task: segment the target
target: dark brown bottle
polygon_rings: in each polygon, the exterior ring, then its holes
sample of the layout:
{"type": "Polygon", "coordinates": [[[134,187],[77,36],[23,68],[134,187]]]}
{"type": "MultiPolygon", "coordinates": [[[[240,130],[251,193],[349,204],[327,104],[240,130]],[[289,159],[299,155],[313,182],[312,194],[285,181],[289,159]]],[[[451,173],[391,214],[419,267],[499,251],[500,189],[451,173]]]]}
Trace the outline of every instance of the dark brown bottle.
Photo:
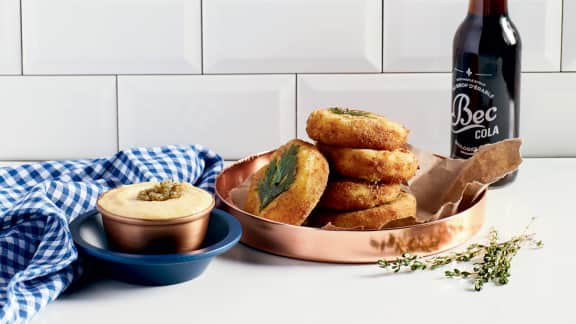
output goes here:
{"type": "MultiPolygon", "coordinates": [[[[455,36],[453,46],[453,67],[451,153],[452,158],[470,158],[480,146],[519,136],[519,119],[521,60],[521,40],[518,32],[508,15],[507,0],[470,0],[468,15],[458,29],[455,36]]],[[[496,185],[503,185],[514,180],[516,172],[499,181],[496,185]]]]}

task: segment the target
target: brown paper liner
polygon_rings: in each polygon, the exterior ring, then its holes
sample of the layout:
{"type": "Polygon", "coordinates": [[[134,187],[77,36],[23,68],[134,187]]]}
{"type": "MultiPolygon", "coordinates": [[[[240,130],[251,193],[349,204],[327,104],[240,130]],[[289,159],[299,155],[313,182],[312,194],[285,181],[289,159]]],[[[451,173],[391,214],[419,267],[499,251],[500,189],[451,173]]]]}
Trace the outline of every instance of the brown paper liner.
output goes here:
{"type": "Polygon", "coordinates": [[[452,215],[464,209],[473,204],[481,193],[491,184],[517,170],[522,161],[520,153],[521,139],[510,139],[498,143],[482,146],[474,156],[467,160],[443,158],[415,148],[413,150],[421,163],[422,172],[418,174],[409,184],[410,191],[416,196],[418,204],[416,222],[427,222],[452,215]]]}

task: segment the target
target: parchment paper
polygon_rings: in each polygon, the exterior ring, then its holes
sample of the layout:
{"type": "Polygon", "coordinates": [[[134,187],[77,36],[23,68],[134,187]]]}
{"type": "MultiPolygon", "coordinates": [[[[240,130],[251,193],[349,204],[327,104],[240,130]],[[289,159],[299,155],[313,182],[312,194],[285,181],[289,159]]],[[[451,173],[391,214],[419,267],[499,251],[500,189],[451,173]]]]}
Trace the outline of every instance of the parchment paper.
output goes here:
{"type": "Polygon", "coordinates": [[[443,158],[416,148],[412,148],[419,161],[421,169],[418,173],[409,183],[410,191],[415,195],[418,205],[416,221],[421,222],[426,222],[452,215],[470,206],[487,187],[505,176],[517,170],[522,161],[520,153],[521,139],[511,139],[494,144],[482,146],[474,156],[467,160],[443,158]]]}

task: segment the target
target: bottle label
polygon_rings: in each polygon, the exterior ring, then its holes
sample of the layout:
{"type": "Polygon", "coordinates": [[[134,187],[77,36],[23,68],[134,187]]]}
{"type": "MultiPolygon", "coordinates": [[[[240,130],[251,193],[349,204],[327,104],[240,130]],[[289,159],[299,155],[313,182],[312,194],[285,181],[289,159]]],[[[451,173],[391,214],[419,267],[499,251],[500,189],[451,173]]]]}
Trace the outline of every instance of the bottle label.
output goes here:
{"type": "Polygon", "coordinates": [[[475,55],[465,55],[460,62],[456,62],[453,73],[452,128],[452,157],[468,158],[473,155],[479,147],[485,144],[498,142],[508,137],[510,132],[508,123],[510,118],[510,95],[502,75],[501,62],[495,58],[485,57],[479,57],[475,55]]]}

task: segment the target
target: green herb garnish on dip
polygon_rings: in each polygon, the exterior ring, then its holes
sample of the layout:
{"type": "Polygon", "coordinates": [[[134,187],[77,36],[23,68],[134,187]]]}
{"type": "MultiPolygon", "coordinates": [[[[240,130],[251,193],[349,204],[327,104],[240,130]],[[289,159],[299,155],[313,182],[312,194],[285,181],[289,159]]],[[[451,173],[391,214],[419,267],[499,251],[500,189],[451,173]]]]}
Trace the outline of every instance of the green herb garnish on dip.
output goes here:
{"type": "Polygon", "coordinates": [[[171,180],[164,180],[152,188],[146,189],[139,192],[137,196],[137,200],[148,201],[165,201],[171,199],[176,199],[181,197],[183,192],[183,187],[181,183],[175,182],[171,180]]]}

